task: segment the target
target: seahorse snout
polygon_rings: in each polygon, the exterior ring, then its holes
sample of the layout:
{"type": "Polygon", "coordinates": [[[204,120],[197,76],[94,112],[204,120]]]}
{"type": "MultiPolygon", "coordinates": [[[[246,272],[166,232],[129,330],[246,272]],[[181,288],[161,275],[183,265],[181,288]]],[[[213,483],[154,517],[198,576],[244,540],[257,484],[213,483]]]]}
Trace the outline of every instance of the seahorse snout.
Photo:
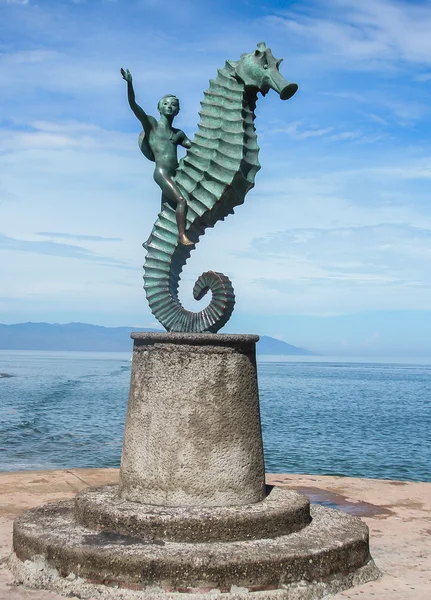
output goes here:
{"type": "Polygon", "coordinates": [[[288,82],[278,71],[274,71],[274,72],[270,74],[269,80],[268,82],[271,88],[275,90],[280,96],[281,100],[288,100],[295,94],[298,89],[298,85],[292,82],[288,82]]]}

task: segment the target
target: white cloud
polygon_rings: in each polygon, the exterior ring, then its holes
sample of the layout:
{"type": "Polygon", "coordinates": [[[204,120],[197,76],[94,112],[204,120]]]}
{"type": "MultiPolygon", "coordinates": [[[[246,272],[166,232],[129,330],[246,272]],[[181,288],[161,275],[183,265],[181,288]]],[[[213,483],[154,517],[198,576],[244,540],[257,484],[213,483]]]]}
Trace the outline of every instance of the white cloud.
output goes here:
{"type": "Polygon", "coordinates": [[[431,78],[431,73],[427,72],[428,73],[422,73],[415,76],[414,75],[414,80],[421,82],[426,82],[430,80],[431,78]]]}
{"type": "Polygon", "coordinates": [[[60,53],[56,51],[43,49],[36,50],[29,50],[6,53],[0,53],[0,65],[5,65],[30,64],[41,63],[61,57],[60,53]]]}
{"type": "Polygon", "coordinates": [[[287,135],[295,139],[304,140],[311,138],[325,138],[332,141],[356,140],[361,138],[365,139],[364,134],[358,131],[336,131],[334,127],[316,127],[308,126],[302,121],[295,121],[284,127],[271,127],[267,129],[267,134],[274,135],[287,135]]]}
{"type": "Polygon", "coordinates": [[[308,138],[325,136],[333,131],[333,127],[322,128],[312,127],[306,128],[301,121],[295,121],[284,127],[279,127],[268,130],[268,133],[275,134],[286,134],[298,139],[306,139],[308,138]]]}
{"type": "Polygon", "coordinates": [[[303,5],[296,11],[292,9],[279,16],[269,16],[272,23],[284,28],[292,34],[313,41],[313,48],[320,45],[337,64],[349,65],[352,70],[398,67],[397,61],[406,61],[423,66],[431,64],[431,40],[429,33],[431,26],[431,7],[429,3],[397,2],[386,0],[365,0],[360,3],[353,0],[330,0],[326,2],[315,2],[305,13],[303,5]]]}
{"type": "Polygon", "coordinates": [[[107,131],[96,125],[71,121],[56,122],[40,121],[32,121],[25,123],[16,119],[16,128],[0,130],[0,152],[7,153],[18,150],[23,151],[32,149],[41,150],[49,150],[73,148],[78,148],[82,151],[89,151],[96,148],[103,149],[111,148],[127,150],[130,145],[130,137],[115,131],[107,131]]]}
{"type": "Polygon", "coordinates": [[[0,0],[0,4],[15,5],[25,5],[29,4],[29,0],[0,0]]]}

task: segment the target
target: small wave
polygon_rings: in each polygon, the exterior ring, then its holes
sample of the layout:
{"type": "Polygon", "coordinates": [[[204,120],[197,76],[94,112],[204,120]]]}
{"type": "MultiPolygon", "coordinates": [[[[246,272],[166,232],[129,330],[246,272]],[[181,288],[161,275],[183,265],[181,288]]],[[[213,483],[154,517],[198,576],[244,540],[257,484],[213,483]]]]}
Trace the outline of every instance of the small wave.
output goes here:
{"type": "Polygon", "coordinates": [[[109,372],[109,377],[120,376],[125,375],[123,374],[131,370],[131,365],[126,365],[128,366],[122,366],[118,369],[112,370],[114,371],[109,372]]]}
{"type": "Polygon", "coordinates": [[[0,372],[0,378],[10,378],[15,376],[12,374],[7,373],[3,372],[0,372]]]}

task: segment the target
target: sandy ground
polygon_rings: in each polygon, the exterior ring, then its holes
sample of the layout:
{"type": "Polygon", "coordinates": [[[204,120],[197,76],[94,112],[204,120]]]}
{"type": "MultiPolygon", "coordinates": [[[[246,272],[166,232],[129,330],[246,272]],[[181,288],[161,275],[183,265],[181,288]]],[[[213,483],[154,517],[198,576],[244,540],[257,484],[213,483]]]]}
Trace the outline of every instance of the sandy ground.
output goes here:
{"type": "MultiPolygon", "coordinates": [[[[422,483],[297,475],[268,475],[268,483],[292,488],[309,495],[312,502],[320,502],[363,518],[370,528],[371,551],[376,564],[382,572],[382,577],[378,580],[335,595],[334,600],[350,599],[371,600],[431,600],[431,483],[422,483]]],[[[0,600],[60,600],[61,596],[52,592],[26,589],[13,584],[13,577],[7,569],[4,560],[11,548],[13,519],[27,509],[54,500],[70,498],[85,487],[117,482],[119,472],[114,469],[77,469],[73,470],[43,471],[16,473],[0,473],[0,600]]]]}

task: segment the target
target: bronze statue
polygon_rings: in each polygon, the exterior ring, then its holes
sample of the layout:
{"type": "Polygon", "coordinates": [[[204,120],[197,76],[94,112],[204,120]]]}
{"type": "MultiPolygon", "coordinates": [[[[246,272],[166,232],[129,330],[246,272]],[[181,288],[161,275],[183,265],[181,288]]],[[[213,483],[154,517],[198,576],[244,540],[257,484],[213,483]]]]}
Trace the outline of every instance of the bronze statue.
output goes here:
{"type": "MultiPolygon", "coordinates": [[[[127,82],[128,99],[131,109],[142,125],[143,129],[139,139],[139,145],[144,155],[150,160],[155,161],[154,179],[161,189],[164,196],[176,205],[176,218],[178,229],[178,242],[184,245],[194,245],[185,234],[186,200],[177,186],[173,178],[178,167],[177,146],[180,145],[187,149],[191,148],[191,142],[183,131],[172,127],[173,119],[178,115],[180,108],[178,99],[175,95],[169,94],[163,96],[158,103],[158,110],[160,114],[159,121],[149,115],[136,103],[131,74],[129,70],[121,69],[121,74],[127,82]]],[[[162,206],[164,200],[162,195],[162,206]]]]}
{"type": "Polygon", "coordinates": [[[144,129],[139,138],[141,149],[145,156],[156,163],[154,178],[162,190],[162,208],[144,247],[148,250],[144,267],[144,286],[151,311],[168,331],[185,332],[216,332],[229,320],[236,300],[231,282],[225,275],[209,271],[201,275],[196,282],[193,291],[194,298],[199,300],[211,289],[212,295],[210,303],[200,312],[187,311],[181,304],[178,297],[180,274],[192,250],[205,230],[234,212],[234,207],[243,203],[247,192],[253,187],[256,174],[259,169],[257,140],[254,124],[254,111],[259,91],[263,96],[271,89],[275,90],[283,101],[291,98],[297,90],[297,84],[286,81],[279,71],[280,59],[276,59],[262,41],[254,52],[242,55],[238,61],[226,61],[205,93],[201,106],[199,129],[191,143],[182,131],[172,128],[172,122],[179,109],[178,99],[172,96],[164,96],[159,104],[161,117],[158,122],[143,111],[136,103],[130,73],[121,69],[122,74],[128,83],[128,95],[131,108],[141,122],[144,129]],[[177,163],[177,147],[178,143],[188,149],[186,156],[177,163]]]}

